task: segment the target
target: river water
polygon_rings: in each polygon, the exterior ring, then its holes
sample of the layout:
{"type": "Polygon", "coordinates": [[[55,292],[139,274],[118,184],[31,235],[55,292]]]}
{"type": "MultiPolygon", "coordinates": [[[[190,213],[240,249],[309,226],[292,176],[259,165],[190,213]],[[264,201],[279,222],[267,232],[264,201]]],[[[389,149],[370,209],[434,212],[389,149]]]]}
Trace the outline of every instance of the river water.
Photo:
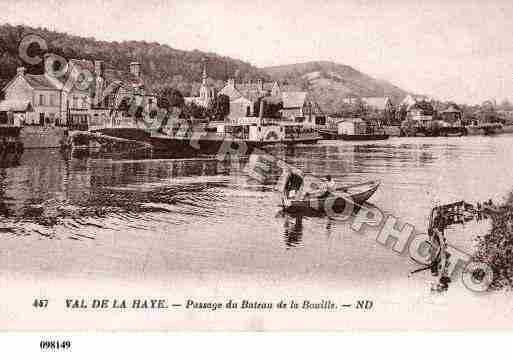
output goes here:
{"type": "MultiPolygon", "coordinates": [[[[194,295],[204,298],[254,296],[313,295],[320,298],[328,294],[336,298],[373,297],[392,306],[407,296],[429,303],[429,274],[409,275],[417,266],[407,258],[399,256],[375,242],[376,231],[354,232],[348,222],[338,222],[322,216],[294,216],[283,213],[278,206],[279,198],[271,183],[258,183],[243,172],[248,159],[220,161],[213,157],[178,159],[150,158],[128,159],[121,156],[71,156],[55,150],[27,150],[18,158],[3,158],[0,167],[0,268],[3,274],[2,282],[7,288],[14,281],[28,284],[19,291],[42,291],[60,300],[67,292],[55,282],[75,288],[86,287],[96,295],[121,287],[119,283],[144,286],[146,292],[172,293],[178,301],[194,295]]],[[[509,165],[513,152],[513,136],[430,138],[397,138],[369,143],[322,141],[316,145],[269,149],[269,153],[315,176],[332,175],[337,182],[348,183],[371,180],[381,180],[380,190],[370,199],[372,205],[413,225],[420,232],[425,231],[429,212],[433,206],[463,199],[470,202],[503,199],[513,187],[513,167],[509,165]]],[[[451,243],[471,253],[473,237],[487,226],[470,224],[450,232],[451,243]]],[[[315,322],[305,328],[378,327],[373,322],[320,324],[315,322]]],[[[248,318],[250,328],[286,328],[283,322],[263,324],[263,319],[248,318]]],[[[210,317],[199,321],[200,328],[231,328],[231,325],[215,325],[210,317]]],[[[14,318],[9,327],[16,328],[19,324],[14,318]]],[[[174,327],[167,322],[157,328],[174,327]]],[[[68,327],[83,327],[65,322],[68,327]]],[[[184,321],[179,328],[188,327],[184,321]]]]}

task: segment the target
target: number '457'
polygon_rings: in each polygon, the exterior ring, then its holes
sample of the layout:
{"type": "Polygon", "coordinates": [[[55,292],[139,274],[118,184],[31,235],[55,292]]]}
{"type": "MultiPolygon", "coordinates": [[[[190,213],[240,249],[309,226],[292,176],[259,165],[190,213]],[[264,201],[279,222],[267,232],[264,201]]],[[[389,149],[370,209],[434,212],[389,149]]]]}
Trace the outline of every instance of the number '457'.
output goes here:
{"type": "Polygon", "coordinates": [[[48,300],[46,299],[35,299],[33,303],[33,307],[38,308],[47,308],[48,304],[48,300]]]}

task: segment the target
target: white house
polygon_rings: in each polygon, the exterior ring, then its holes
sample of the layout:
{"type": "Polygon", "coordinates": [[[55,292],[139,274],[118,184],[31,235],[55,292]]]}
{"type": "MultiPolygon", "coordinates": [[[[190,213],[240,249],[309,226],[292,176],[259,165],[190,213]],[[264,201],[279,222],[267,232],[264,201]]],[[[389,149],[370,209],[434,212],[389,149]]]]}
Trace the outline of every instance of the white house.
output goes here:
{"type": "Polygon", "coordinates": [[[365,134],[367,130],[367,123],[360,118],[346,118],[338,121],[337,126],[337,133],[340,135],[354,135],[365,134]]]}
{"type": "Polygon", "coordinates": [[[409,120],[417,122],[422,126],[425,127],[431,124],[433,120],[434,112],[433,106],[429,102],[425,101],[419,101],[409,107],[407,116],[409,120]]]}
{"type": "Polygon", "coordinates": [[[230,100],[230,112],[227,118],[235,118],[249,116],[253,116],[255,113],[255,105],[259,98],[270,95],[276,97],[280,96],[280,89],[277,82],[265,82],[261,80],[254,82],[242,84],[236,84],[234,78],[228,80],[225,86],[220,90],[219,95],[226,95],[230,100]]]}
{"type": "Polygon", "coordinates": [[[0,112],[16,114],[16,121],[23,125],[41,125],[58,123],[62,117],[62,102],[61,89],[51,79],[48,74],[39,75],[27,74],[24,66],[17,69],[17,75],[2,89],[6,98],[0,104],[0,112]]]}

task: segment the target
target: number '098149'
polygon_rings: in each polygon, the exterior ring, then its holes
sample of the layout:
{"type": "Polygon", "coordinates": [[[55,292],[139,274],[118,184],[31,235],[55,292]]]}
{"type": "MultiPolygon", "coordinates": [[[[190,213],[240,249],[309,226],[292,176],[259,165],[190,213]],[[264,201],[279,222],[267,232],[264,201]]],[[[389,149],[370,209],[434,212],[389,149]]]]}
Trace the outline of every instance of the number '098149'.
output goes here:
{"type": "Polygon", "coordinates": [[[55,341],[44,340],[40,341],[40,346],[41,350],[67,350],[71,348],[71,341],[67,340],[61,341],[55,341]]]}

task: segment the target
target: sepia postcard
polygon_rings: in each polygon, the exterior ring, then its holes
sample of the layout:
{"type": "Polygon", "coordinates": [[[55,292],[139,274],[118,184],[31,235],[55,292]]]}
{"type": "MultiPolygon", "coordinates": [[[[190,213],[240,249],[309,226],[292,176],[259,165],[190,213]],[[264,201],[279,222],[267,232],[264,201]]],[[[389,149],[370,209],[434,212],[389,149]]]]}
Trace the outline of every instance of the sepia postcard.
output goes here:
{"type": "MultiPolygon", "coordinates": [[[[469,330],[511,329],[513,325],[513,87],[513,2],[502,0],[365,1],[361,0],[196,1],[132,0],[49,1],[2,1],[0,16],[0,331],[212,331],[469,330]]],[[[41,350],[70,349],[70,341],[41,341],[41,350]]]]}

